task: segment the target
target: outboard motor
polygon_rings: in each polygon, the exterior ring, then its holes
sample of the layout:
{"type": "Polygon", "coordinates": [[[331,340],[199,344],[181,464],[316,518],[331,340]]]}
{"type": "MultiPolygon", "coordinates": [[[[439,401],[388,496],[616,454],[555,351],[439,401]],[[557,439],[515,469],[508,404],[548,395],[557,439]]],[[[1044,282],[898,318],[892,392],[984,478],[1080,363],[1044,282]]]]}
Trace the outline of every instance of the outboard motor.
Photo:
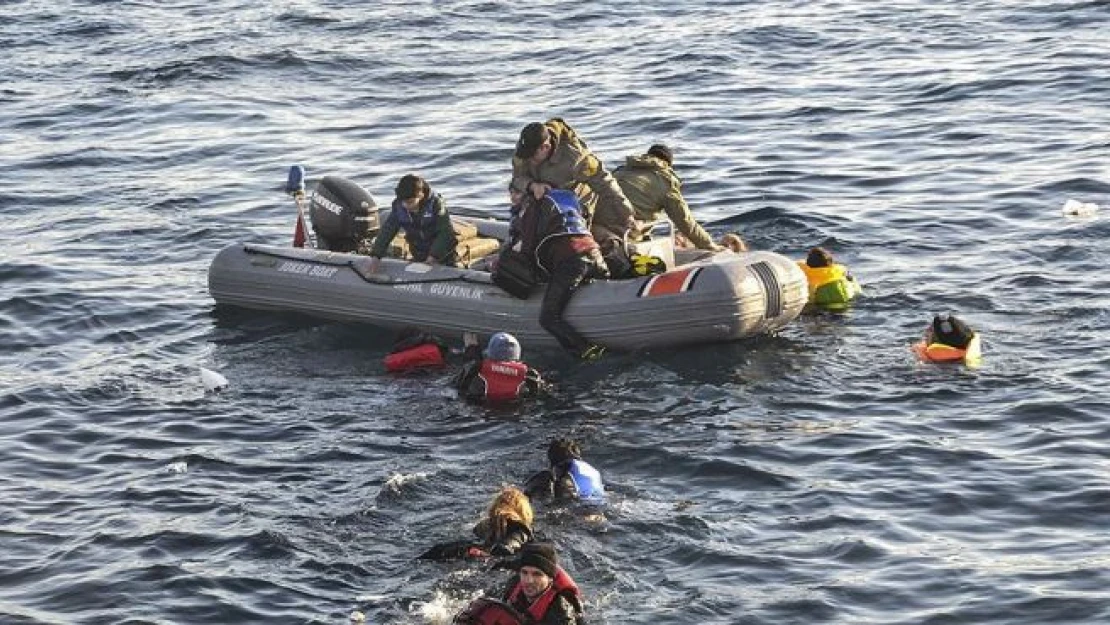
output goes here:
{"type": "Polygon", "coordinates": [[[311,200],[309,210],[313,230],[316,234],[319,248],[337,252],[355,252],[358,248],[359,242],[379,229],[378,207],[375,200],[364,188],[350,180],[336,176],[325,176],[316,185],[311,200]]]}

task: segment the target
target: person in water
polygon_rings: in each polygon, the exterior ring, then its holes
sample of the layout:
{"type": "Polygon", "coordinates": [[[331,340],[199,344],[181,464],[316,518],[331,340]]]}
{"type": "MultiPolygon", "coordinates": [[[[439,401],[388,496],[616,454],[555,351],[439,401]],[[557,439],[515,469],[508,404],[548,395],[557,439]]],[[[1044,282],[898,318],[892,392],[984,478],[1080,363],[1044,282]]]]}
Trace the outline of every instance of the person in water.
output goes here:
{"type": "Polygon", "coordinates": [[[382,361],[388,372],[398,373],[431,368],[443,368],[446,364],[446,359],[450,349],[446,342],[434,335],[424,331],[414,326],[410,326],[401,330],[390,352],[382,361]]]}
{"type": "Polygon", "coordinates": [[[559,565],[557,555],[553,545],[546,543],[530,543],[521,550],[516,561],[516,573],[510,580],[503,594],[503,600],[510,606],[526,616],[529,622],[539,625],[581,625],[584,621],[583,596],[576,583],[559,565]]]}
{"type": "Polygon", "coordinates": [[[401,178],[395,189],[395,198],[390,212],[378,233],[370,250],[371,262],[369,268],[370,273],[376,272],[392,241],[399,231],[403,230],[413,261],[456,267],[458,260],[456,251],[457,239],[443,196],[433,191],[424,179],[414,174],[407,174],[401,178]]]}
{"type": "Polygon", "coordinates": [[[835,262],[831,253],[820,247],[813,247],[809,252],[805,260],[797,261],[798,265],[806,275],[809,291],[809,304],[833,310],[843,308],[862,291],[856,280],[844,266],[835,262]]]}
{"type": "Polygon", "coordinates": [[[461,396],[470,401],[479,403],[494,402],[509,402],[524,398],[534,397],[547,390],[547,385],[539,372],[521,361],[521,347],[518,340],[510,333],[498,332],[491,336],[483,355],[475,334],[467,332],[463,337],[465,349],[464,354],[465,363],[453,382],[461,396]]]}
{"type": "Polygon", "coordinates": [[[514,487],[504,487],[499,491],[490,504],[485,517],[476,524],[473,530],[476,540],[465,539],[436,544],[421,555],[419,559],[444,560],[471,558],[507,557],[514,555],[533,539],[534,512],[528,497],[520,490],[514,487]]]}
{"type": "Polygon", "coordinates": [[[538,199],[516,187],[517,194],[512,195],[520,201],[511,211],[509,246],[533,260],[540,271],[548,276],[548,285],[541,304],[539,322],[567,351],[586,361],[596,361],[603,354],[604,348],[587,340],[579,331],[562,316],[578,288],[594,278],[609,278],[609,272],[596,241],[587,227],[574,194],[564,190],[549,190],[538,199]]]}
{"type": "Polygon", "coordinates": [[[924,339],[912,346],[913,350],[922,361],[934,363],[962,363],[971,367],[979,366],[981,358],[981,349],[979,335],[965,322],[952,314],[934,315],[932,322],[926,329],[924,339]]]}
{"type": "Polygon", "coordinates": [[[522,490],[532,499],[542,498],[547,499],[553,498],[557,501],[577,500],[596,503],[603,501],[605,496],[604,485],[599,471],[582,459],[582,453],[579,445],[576,441],[566,438],[560,438],[552,441],[548,446],[547,453],[549,468],[539,472],[528,479],[522,490]]]}
{"type": "Polygon", "coordinates": [[[623,242],[627,233],[635,229],[634,210],[612,175],[576,132],[561,118],[553,118],[544,123],[538,122],[529,123],[521,130],[512,161],[512,186],[540,201],[551,189],[571,190],[578,199],[585,225],[599,243],[613,239],[623,242]]]}
{"type": "Polygon", "coordinates": [[[673,169],[673,151],[665,144],[656,144],[651,146],[645,154],[628,156],[624,165],[614,171],[614,176],[634,210],[634,215],[639,227],[656,222],[665,214],[671,221],[678,232],[697,249],[716,251],[723,250],[694,218],[682,193],[682,183],[673,169]]]}

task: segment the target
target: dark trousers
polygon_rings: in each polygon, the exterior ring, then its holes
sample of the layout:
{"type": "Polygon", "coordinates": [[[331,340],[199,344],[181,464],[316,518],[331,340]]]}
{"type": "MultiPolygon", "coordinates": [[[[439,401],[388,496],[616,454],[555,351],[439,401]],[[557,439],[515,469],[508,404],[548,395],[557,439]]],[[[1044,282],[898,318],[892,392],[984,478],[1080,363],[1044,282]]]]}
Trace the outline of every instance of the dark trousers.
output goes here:
{"type": "Polygon", "coordinates": [[[560,262],[553,270],[541,305],[539,322],[542,327],[555,337],[562,347],[576,355],[580,354],[589,346],[589,342],[570,324],[563,317],[563,313],[577,289],[591,278],[598,277],[606,277],[607,273],[596,251],[590,254],[575,255],[560,262]]]}

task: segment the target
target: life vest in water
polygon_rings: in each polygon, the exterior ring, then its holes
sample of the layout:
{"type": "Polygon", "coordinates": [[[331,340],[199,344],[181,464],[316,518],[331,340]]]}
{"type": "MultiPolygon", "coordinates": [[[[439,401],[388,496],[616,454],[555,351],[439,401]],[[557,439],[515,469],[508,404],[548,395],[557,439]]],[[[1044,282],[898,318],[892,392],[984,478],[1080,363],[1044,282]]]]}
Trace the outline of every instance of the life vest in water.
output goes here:
{"type": "MultiPolygon", "coordinates": [[[[535,623],[542,622],[544,616],[558,595],[562,595],[569,601],[577,614],[581,616],[583,612],[583,605],[581,592],[575,582],[561,567],[557,567],[556,574],[550,587],[535,600],[527,609],[527,614],[535,623]]],[[[518,605],[518,600],[527,600],[523,592],[523,585],[518,581],[508,595],[508,604],[513,605],[518,605]]]]}
{"type": "Polygon", "coordinates": [[[402,372],[418,368],[431,367],[441,367],[446,364],[440,347],[434,343],[423,343],[397,352],[388,354],[384,359],[385,368],[390,372],[402,372]]]}
{"type": "Polygon", "coordinates": [[[478,376],[485,385],[485,401],[513,401],[519,399],[527,377],[528,367],[525,363],[518,361],[507,361],[484,359],[481,364],[478,376]]]}
{"type": "Polygon", "coordinates": [[[979,365],[981,360],[981,351],[979,335],[975,332],[965,348],[958,348],[940,342],[928,343],[921,341],[912,345],[912,349],[917,357],[924,362],[935,363],[962,363],[970,367],[975,367],[979,365]]]}
{"type": "Polygon", "coordinates": [[[452,620],[452,625],[524,625],[525,619],[512,607],[501,601],[483,597],[474,600],[452,620]]]}
{"type": "Polygon", "coordinates": [[[591,465],[581,459],[574,459],[569,462],[568,473],[574,482],[580,499],[588,501],[601,501],[604,497],[604,488],[600,473],[591,465]]]}
{"type": "Polygon", "coordinates": [[[809,303],[815,305],[832,309],[844,308],[861,290],[857,281],[849,275],[847,269],[843,265],[835,264],[823,267],[811,267],[804,261],[797,261],[798,265],[806,275],[809,291],[809,303]]]}

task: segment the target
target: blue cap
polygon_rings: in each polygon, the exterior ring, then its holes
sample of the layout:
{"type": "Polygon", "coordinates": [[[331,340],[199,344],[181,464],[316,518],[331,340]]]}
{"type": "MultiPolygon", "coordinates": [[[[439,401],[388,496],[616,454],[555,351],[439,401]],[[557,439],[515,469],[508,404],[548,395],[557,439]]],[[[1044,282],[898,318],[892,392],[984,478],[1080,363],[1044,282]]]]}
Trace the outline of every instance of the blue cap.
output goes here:
{"type": "Polygon", "coordinates": [[[490,337],[484,356],[493,360],[512,361],[516,361],[520,359],[521,355],[521,348],[519,343],[515,337],[510,334],[503,332],[498,332],[490,337]]]}
{"type": "Polygon", "coordinates": [[[290,168],[285,188],[285,192],[290,194],[299,193],[303,193],[305,190],[304,177],[305,179],[305,171],[303,167],[299,165],[295,165],[290,168]]]}

